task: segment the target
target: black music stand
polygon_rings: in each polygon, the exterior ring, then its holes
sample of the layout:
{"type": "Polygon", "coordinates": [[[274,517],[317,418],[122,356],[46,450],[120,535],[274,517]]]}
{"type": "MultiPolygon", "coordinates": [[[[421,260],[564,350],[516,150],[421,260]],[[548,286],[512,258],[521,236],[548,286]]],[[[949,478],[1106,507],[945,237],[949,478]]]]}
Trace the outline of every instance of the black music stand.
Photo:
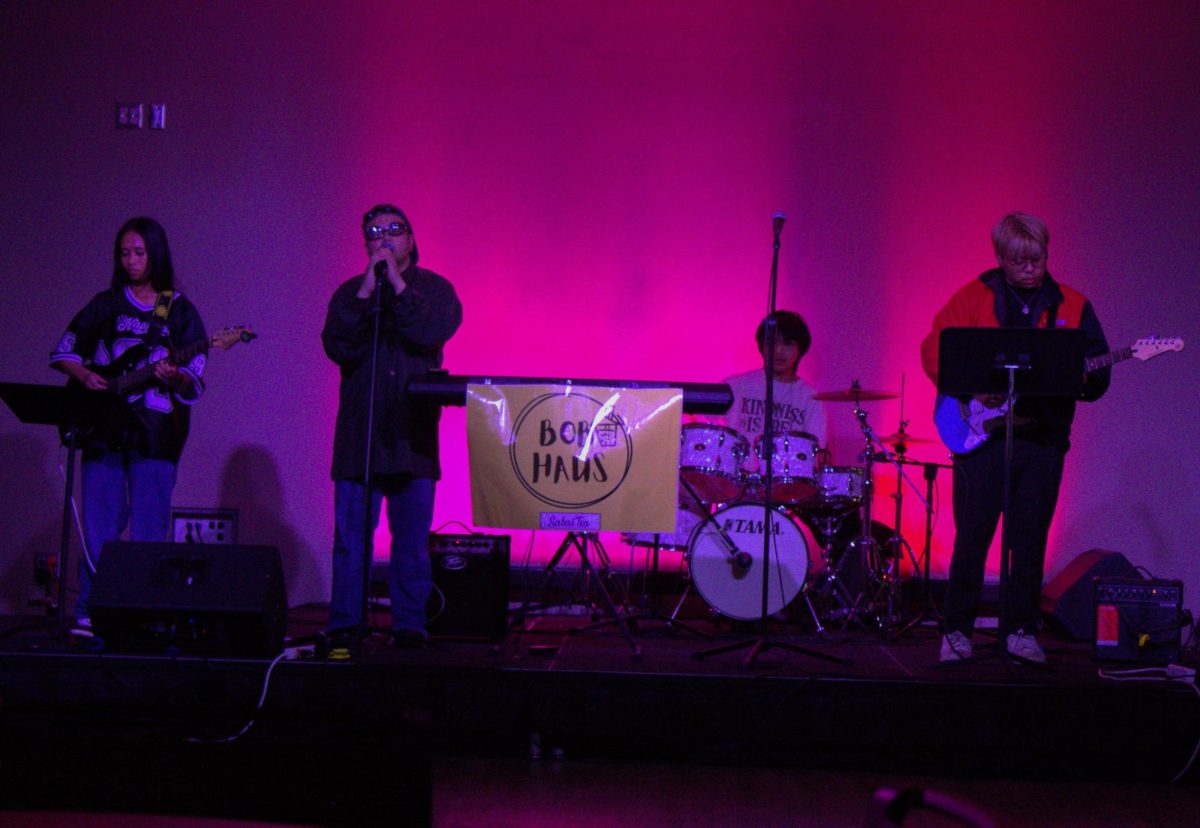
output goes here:
{"type": "Polygon", "coordinates": [[[1006,401],[1003,499],[997,640],[993,648],[994,655],[1008,667],[1012,661],[1048,668],[1007,651],[1008,619],[1008,588],[1011,558],[1009,527],[1014,406],[1016,396],[1055,396],[1081,398],[1083,393],[1086,334],[1081,330],[1002,328],[945,328],[939,336],[938,392],[949,395],[1004,394],[1006,401]]]}
{"type": "MultiPolygon", "coordinates": [[[[58,630],[62,635],[69,631],[66,616],[66,591],[72,500],[76,451],[82,426],[80,406],[73,406],[72,402],[78,402],[64,386],[20,383],[0,383],[0,396],[22,423],[59,426],[63,443],[68,450],[59,555],[57,568],[58,590],[56,617],[58,630]]],[[[96,404],[107,404],[112,410],[108,412],[116,423],[126,420],[131,416],[115,396],[97,394],[96,404]]]]}

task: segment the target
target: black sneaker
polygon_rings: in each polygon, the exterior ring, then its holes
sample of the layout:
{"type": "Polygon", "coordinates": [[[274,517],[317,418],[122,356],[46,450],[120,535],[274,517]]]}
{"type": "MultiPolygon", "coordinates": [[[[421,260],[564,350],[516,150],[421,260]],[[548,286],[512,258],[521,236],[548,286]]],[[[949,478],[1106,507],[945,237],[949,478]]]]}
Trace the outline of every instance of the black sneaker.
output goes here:
{"type": "Polygon", "coordinates": [[[393,644],[395,648],[402,649],[420,649],[426,647],[428,643],[428,635],[424,630],[405,628],[393,630],[393,644]]]}

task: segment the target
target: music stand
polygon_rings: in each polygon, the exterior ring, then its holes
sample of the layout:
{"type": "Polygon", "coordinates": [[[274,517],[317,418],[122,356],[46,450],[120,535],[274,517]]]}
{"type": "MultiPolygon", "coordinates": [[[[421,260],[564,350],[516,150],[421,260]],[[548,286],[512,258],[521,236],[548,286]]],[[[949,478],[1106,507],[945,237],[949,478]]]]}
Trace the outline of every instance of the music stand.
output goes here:
{"type": "Polygon", "coordinates": [[[1005,433],[999,600],[995,656],[1007,666],[1013,659],[1030,665],[1037,663],[1008,652],[1008,587],[1011,554],[1009,527],[1014,406],[1016,396],[1055,396],[1081,398],[1084,390],[1084,353],[1087,335],[1080,330],[1001,328],[945,328],[939,338],[938,392],[942,394],[958,396],[984,394],[1005,396],[1005,433]]]}
{"type": "Polygon", "coordinates": [[[68,629],[66,618],[66,586],[75,459],[80,428],[79,412],[72,404],[72,394],[64,386],[20,383],[0,383],[0,396],[22,423],[59,426],[64,446],[68,451],[58,566],[58,592],[56,612],[57,625],[60,633],[65,633],[68,629]]]}

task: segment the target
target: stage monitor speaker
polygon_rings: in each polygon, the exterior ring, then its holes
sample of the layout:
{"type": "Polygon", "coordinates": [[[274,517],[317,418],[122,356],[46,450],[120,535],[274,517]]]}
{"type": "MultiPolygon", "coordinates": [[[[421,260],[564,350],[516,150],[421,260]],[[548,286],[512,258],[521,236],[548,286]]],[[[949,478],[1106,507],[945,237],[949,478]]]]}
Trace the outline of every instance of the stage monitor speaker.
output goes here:
{"type": "Polygon", "coordinates": [[[435,591],[431,597],[428,630],[432,637],[471,640],[500,640],[506,635],[509,589],[510,535],[463,535],[435,534],[430,536],[430,551],[435,591]]]}
{"type": "Polygon", "coordinates": [[[1093,658],[1098,661],[1117,661],[1161,665],[1179,661],[1181,653],[1181,631],[1185,623],[1182,582],[1177,580],[1149,580],[1099,577],[1093,581],[1092,590],[1095,609],[1094,620],[1093,658]]]}
{"type": "Polygon", "coordinates": [[[1092,549],[1079,555],[1045,586],[1042,592],[1041,607],[1043,613],[1059,623],[1073,639],[1080,641],[1090,640],[1093,633],[1093,606],[1092,583],[1096,577],[1135,578],[1141,577],[1135,567],[1120,553],[1101,549],[1092,549]]]}
{"type": "Polygon", "coordinates": [[[278,549],[271,546],[184,544],[149,542],[115,542],[107,544],[100,558],[89,601],[89,611],[95,635],[103,641],[106,650],[145,652],[171,649],[198,655],[254,657],[273,657],[282,650],[287,618],[287,599],[278,549]]]}

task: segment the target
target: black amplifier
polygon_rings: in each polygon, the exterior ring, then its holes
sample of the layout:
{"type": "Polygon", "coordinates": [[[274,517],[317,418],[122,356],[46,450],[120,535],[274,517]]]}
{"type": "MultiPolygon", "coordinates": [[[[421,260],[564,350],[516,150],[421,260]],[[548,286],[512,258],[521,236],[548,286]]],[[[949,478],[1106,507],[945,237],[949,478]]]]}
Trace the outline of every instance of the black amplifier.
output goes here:
{"type": "Polygon", "coordinates": [[[1093,657],[1096,661],[1118,661],[1162,665],[1179,661],[1181,649],[1181,630],[1184,624],[1182,582],[1178,580],[1150,580],[1115,578],[1096,578],[1093,582],[1094,622],[1093,657]]]}
{"type": "Polygon", "coordinates": [[[428,630],[431,636],[442,638],[500,640],[506,635],[509,591],[510,535],[472,535],[430,534],[430,552],[435,590],[430,600],[428,630]]]}

